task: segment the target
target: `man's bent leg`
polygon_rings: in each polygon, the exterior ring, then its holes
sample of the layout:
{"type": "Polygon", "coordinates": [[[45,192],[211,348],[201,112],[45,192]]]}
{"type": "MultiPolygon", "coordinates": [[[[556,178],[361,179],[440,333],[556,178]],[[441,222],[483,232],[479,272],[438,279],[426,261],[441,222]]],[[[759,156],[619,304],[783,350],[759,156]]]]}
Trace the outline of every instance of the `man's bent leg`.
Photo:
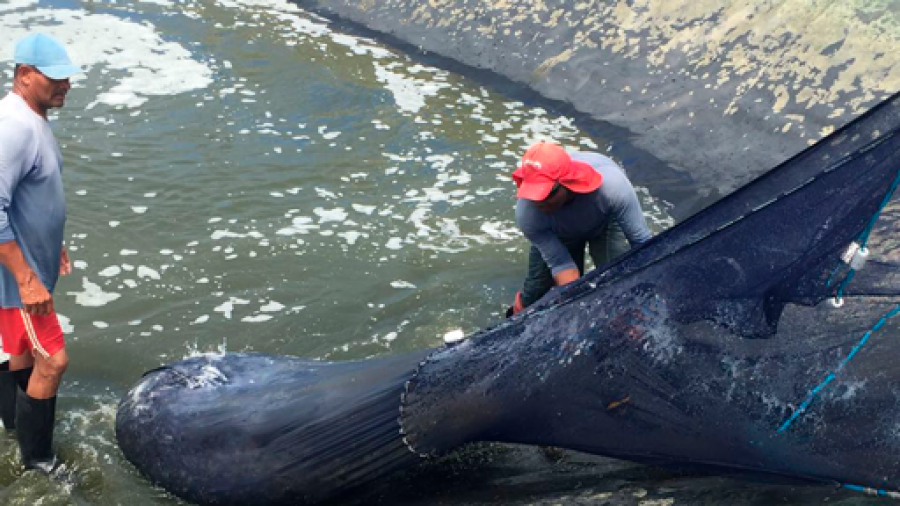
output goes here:
{"type": "Polygon", "coordinates": [[[551,271],[544,261],[542,256],[537,248],[532,245],[529,252],[528,266],[528,270],[522,291],[522,302],[526,308],[539,299],[553,287],[554,283],[551,271]]]}
{"type": "MultiPolygon", "coordinates": [[[[529,252],[529,260],[528,273],[522,291],[522,300],[526,308],[544,296],[555,284],[551,271],[537,248],[532,245],[529,252]]],[[[575,240],[577,241],[563,241],[581,275],[584,270],[584,257],[585,241],[575,240]]]]}
{"type": "Polygon", "coordinates": [[[63,348],[51,356],[46,358],[37,353],[35,355],[35,362],[34,371],[28,384],[27,393],[30,397],[37,399],[47,399],[56,396],[58,391],[62,376],[67,368],[69,359],[66,350],[63,348]]]}
{"type": "Polygon", "coordinates": [[[57,394],[62,376],[68,365],[68,356],[64,346],[63,334],[56,315],[52,314],[41,316],[27,314],[25,311],[20,311],[20,319],[34,358],[34,371],[28,383],[27,390],[18,389],[16,403],[16,433],[24,466],[28,469],[36,469],[45,473],[53,472],[58,462],[52,448],[53,433],[55,421],[57,394]]]}
{"type": "Polygon", "coordinates": [[[22,390],[26,391],[32,374],[34,369],[34,359],[31,353],[27,352],[20,355],[15,355],[10,357],[9,368],[13,374],[18,387],[22,390]]]}
{"type": "Polygon", "coordinates": [[[32,368],[34,364],[34,360],[31,354],[27,352],[17,355],[11,355],[9,359],[9,370],[14,371],[32,368]]]}
{"type": "Polygon", "coordinates": [[[16,408],[16,434],[23,464],[26,469],[35,469],[48,474],[54,470],[58,462],[52,448],[53,435],[57,397],[42,399],[33,398],[21,390],[18,390],[16,408]]]}
{"type": "Polygon", "coordinates": [[[596,269],[614,260],[629,251],[630,247],[623,230],[614,219],[607,226],[605,230],[589,242],[589,250],[596,269]]]}
{"type": "Polygon", "coordinates": [[[10,370],[10,362],[4,362],[0,367],[0,420],[2,420],[3,426],[6,431],[10,431],[15,429],[15,408],[18,385],[15,378],[15,373],[10,370]]]}
{"type": "Polygon", "coordinates": [[[22,321],[18,316],[18,309],[0,309],[0,334],[2,334],[3,346],[4,351],[10,354],[8,362],[0,364],[0,417],[7,432],[15,429],[15,423],[17,396],[17,390],[26,390],[33,368],[33,358],[27,348],[25,338],[20,331],[19,327],[7,325],[7,318],[14,322],[22,321]]]}
{"type": "Polygon", "coordinates": [[[11,431],[15,429],[16,408],[18,391],[26,391],[33,369],[33,358],[27,353],[20,355],[11,355],[8,362],[0,363],[0,418],[6,431],[11,431]]]}
{"type": "Polygon", "coordinates": [[[52,447],[57,397],[56,396],[62,376],[68,364],[68,357],[64,347],[48,358],[35,351],[35,363],[34,372],[28,385],[28,392],[18,390],[16,402],[16,433],[23,463],[26,469],[35,469],[49,474],[56,468],[58,461],[52,447]]]}

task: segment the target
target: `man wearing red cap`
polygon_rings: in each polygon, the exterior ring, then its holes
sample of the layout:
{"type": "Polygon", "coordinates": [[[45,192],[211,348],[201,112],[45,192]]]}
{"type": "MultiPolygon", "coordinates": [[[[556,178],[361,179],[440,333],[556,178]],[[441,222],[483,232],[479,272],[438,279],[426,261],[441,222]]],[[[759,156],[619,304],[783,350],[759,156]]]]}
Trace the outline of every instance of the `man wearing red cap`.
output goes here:
{"type": "Polygon", "coordinates": [[[595,265],[603,265],[628,250],[625,240],[633,247],[648,241],[652,235],[648,227],[635,191],[622,169],[610,159],[597,153],[568,152],[558,145],[541,142],[527,149],[520,166],[512,175],[517,187],[516,221],[519,227],[531,243],[528,273],[522,291],[518,292],[511,312],[516,313],[538,300],[554,286],[561,286],[578,279],[584,271],[584,252],[587,245],[595,265]]]}

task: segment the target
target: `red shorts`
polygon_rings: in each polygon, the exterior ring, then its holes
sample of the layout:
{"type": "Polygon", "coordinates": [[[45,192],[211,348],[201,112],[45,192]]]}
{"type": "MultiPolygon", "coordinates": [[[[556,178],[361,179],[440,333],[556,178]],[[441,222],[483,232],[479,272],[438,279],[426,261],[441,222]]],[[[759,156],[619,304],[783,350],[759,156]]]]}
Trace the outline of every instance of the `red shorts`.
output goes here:
{"type": "Polygon", "coordinates": [[[64,348],[64,337],[56,313],[51,313],[47,315],[32,315],[19,308],[0,308],[0,335],[2,339],[3,352],[16,356],[21,355],[29,350],[46,358],[50,357],[64,348]]]}

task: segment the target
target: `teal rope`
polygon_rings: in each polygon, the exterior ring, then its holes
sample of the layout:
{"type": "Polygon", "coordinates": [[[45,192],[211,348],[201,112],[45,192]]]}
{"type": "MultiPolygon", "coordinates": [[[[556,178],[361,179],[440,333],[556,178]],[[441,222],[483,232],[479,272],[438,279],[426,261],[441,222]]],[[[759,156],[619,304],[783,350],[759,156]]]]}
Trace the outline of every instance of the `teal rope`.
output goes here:
{"type": "Polygon", "coordinates": [[[865,247],[872,229],[880,216],[881,213],[888,204],[894,193],[900,183],[900,171],[898,171],[897,175],[885,196],[878,210],[872,218],[863,233],[860,237],[861,241],[860,243],[861,247],[865,247]]]}
{"type": "MultiPolygon", "coordinates": [[[[829,373],[824,380],[809,392],[803,402],[777,430],[778,434],[785,432],[796,419],[807,410],[817,395],[831,383],[839,372],[849,363],[866,343],[874,332],[878,331],[889,319],[900,313],[900,304],[879,320],[874,327],[865,333],[860,340],[833,372],[829,373]]],[[[893,195],[900,184],[900,171],[898,171],[879,208],[873,216],[859,237],[860,248],[865,248],[873,228],[883,211],[890,201],[893,195]]],[[[856,271],[851,268],[836,292],[835,298],[841,301],[845,289],[853,278],[856,271]]],[[[829,286],[836,270],[828,280],[829,286]]]]}
{"type": "Polygon", "coordinates": [[[826,387],[830,382],[834,380],[839,372],[850,362],[866,343],[874,332],[879,331],[889,319],[900,313],[900,304],[881,318],[872,329],[866,332],[844,360],[838,366],[834,372],[828,374],[828,376],[808,394],[797,410],[795,410],[791,417],[778,428],[777,432],[782,433],[787,430],[792,423],[810,406],[816,395],[826,387]]]}
{"type": "Polygon", "coordinates": [[[886,490],[884,489],[879,489],[852,484],[845,484],[847,483],[841,485],[846,489],[871,495],[883,497],[890,497],[896,499],[900,499],[900,492],[886,490]]]}
{"type": "MultiPolygon", "coordinates": [[[[900,183],[900,171],[898,171],[877,212],[872,217],[866,227],[860,235],[858,241],[861,248],[865,248],[869,239],[872,229],[883,211],[888,204],[894,193],[900,183]]],[[[847,275],[837,290],[835,297],[838,300],[842,300],[844,291],[856,273],[854,269],[850,269],[847,275]]],[[[832,281],[829,279],[828,284],[832,281]]]]}

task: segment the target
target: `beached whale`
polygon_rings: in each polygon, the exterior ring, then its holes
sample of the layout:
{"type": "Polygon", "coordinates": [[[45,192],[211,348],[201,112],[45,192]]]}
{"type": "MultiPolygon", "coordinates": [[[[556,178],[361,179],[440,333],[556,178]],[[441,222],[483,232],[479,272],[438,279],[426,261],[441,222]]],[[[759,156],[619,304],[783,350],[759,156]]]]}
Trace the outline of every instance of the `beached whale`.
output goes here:
{"type": "Polygon", "coordinates": [[[458,343],[420,352],[351,362],[328,363],[259,354],[220,354],[200,356],[149,371],[121,401],[115,429],[122,452],[147,477],[178,496],[203,504],[303,504],[325,500],[472,441],[498,441],[557,446],[630,460],[796,478],[891,494],[900,487],[900,346],[897,314],[900,310],[900,247],[896,240],[898,215],[891,199],[900,177],[900,100],[897,96],[741,189],[616,261],[545,297],[523,313],[458,343]]]}

